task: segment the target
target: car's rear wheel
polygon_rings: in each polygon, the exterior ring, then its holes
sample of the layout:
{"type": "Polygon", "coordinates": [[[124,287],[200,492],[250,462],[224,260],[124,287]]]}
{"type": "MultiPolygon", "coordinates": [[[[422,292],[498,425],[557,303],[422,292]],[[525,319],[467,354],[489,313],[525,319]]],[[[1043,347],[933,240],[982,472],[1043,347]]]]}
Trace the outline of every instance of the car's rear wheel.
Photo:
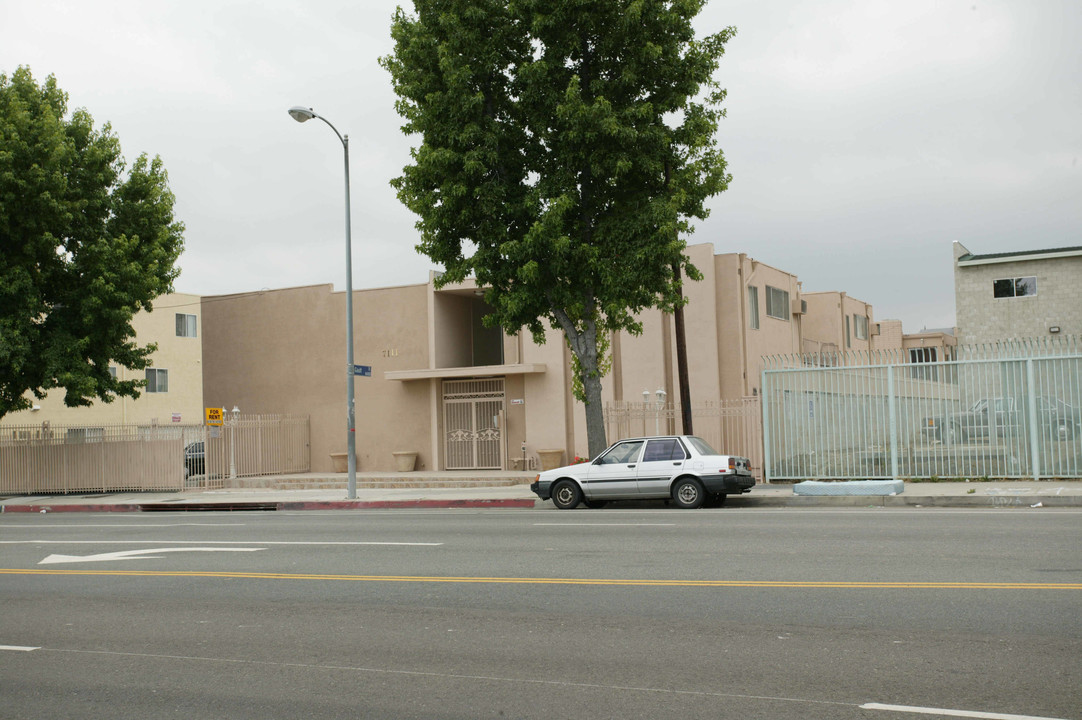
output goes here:
{"type": "Polygon", "coordinates": [[[705,500],[705,492],[698,480],[691,478],[681,478],[674,484],[672,492],[672,497],[677,506],[686,509],[695,509],[701,507],[705,500]]]}
{"type": "Polygon", "coordinates": [[[579,505],[582,499],[582,493],[579,487],[573,481],[567,480],[561,480],[556,483],[552,490],[551,496],[554,504],[558,509],[572,509],[579,505]]]}

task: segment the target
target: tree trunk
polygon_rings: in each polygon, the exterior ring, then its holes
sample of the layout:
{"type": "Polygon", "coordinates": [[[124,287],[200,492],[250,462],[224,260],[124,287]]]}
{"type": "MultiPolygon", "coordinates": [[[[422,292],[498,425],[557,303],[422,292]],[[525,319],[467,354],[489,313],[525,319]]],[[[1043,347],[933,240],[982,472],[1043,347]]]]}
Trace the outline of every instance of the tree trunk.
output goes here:
{"type": "MultiPolygon", "coordinates": [[[[686,435],[694,435],[693,428],[689,377],[687,359],[686,337],[683,306],[679,304],[674,311],[678,373],[679,393],[681,406],[682,426],[682,432],[686,435]]],[[[682,290],[680,286],[681,274],[680,265],[673,263],[674,278],[679,292],[682,299],[682,290]]]]}
{"type": "Polygon", "coordinates": [[[586,399],[585,404],[586,424],[589,455],[591,459],[596,458],[608,447],[605,428],[601,393],[602,388],[597,347],[597,325],[593,319],[583,322],[584,328],[581,332],[563,311],[554,310],[554,314],[564,331],[572,351],[578,360],[581,373],[580,378],[586,399]]]}

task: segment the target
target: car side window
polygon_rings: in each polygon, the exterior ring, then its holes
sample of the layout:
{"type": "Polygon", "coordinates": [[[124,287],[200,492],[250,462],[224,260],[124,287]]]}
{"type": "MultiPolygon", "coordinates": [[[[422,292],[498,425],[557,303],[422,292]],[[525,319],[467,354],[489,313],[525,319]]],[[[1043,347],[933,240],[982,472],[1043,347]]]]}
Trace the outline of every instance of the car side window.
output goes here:
{"type": "Polygon", "coordinates": [[[658,461],[677,460],[684,459],[685,454],[683,449],[675,438],[666,439],[652,440],[647,443],[645,453],[642,462],[658,461]]]}
{"type": "Polygon", "coordinates": [[[614,447],[601,458],[601,465],[612,464],[627,464],[635,462],[643,441],[636,441],[634,442],[620,443],[614,447]]]}

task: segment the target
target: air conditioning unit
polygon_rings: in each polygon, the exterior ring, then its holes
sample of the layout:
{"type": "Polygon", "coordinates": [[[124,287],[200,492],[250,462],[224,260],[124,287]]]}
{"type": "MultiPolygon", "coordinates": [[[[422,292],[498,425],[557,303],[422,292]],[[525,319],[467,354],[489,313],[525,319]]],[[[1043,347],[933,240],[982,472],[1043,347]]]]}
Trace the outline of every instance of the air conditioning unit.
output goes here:
{"type": "Polygon", "coordinates": [[[871,336],[879,336],[881,333],[881,327],[879,323],[875,323],[871,329],[871,336]]]}
{"type": "Polygon", "coordinates": [[[792,299],[792,315],[803,315],[807,313],[807,302],[803,300],[799,299],[792,299]]]}

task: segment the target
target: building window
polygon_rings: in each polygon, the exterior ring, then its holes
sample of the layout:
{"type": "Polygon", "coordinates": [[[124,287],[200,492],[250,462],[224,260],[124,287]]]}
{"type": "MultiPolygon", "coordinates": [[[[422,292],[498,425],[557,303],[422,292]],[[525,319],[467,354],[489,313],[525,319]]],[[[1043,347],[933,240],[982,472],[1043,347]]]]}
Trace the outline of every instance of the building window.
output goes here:
{"type": "Polygon", "coordinates": [[[790,309],[789,292],[778,289],[770,286],[766,286],[766,312],[769,317],[785,320],[789,320],[790,309]]]}
{"type": "Polygon", "coordinates": [[[851,348],[851,340],[852,338],[850,316],[845,315],[845,340],[847,349],[851,348]]]}
{"type": "Polygon", "coordinates": [[[168,370],[162,369],[148,368],[146,371],[146,393],[163,393],[168,392],[168,370]]]}
{"type": "Polygon", "coordinates": [[[115,379],[117,378],[117,366],[109,366],[108,371],[112,378],[115,379]]]}
{"type": "Polygon", "coordinates": [[[751,329],[759,329],[759,311],[758,288],[751,285],[748,290],[749,324],[751,329]]]}
{"type": "Polygon", "coordinates": [[[176,337],[197,337],[197,322],[196,315],[192,314],[188,314],[176,313],[176,337]]]}
{"type": "Polygon", "coordinates": [[[1035,277],[1021,277],[1023,278],[1003,279],[998,279],[993,281],[993,294],[995,298],[1004,298],[1034,296],[1037,294],[1037,283],[1035,277]]]}
{"type": "Polygon", "coordinates": [[[854,314],[853,317],[855,337],[860,340],[868,340],[868,317],[854,314]]]}
{"type": "Polygon", "coordinates": [[[919,366],[928,363],[936,363],[938,359],[937,354],[937,349],[934,347],[909,348],[909,353],[910,363],[917,366],[910,368],[910,374],[914,379],[929,380],[938,380],[939,376],[938,369],[938,365],[933,365],[926,367],[919,366]]]}

